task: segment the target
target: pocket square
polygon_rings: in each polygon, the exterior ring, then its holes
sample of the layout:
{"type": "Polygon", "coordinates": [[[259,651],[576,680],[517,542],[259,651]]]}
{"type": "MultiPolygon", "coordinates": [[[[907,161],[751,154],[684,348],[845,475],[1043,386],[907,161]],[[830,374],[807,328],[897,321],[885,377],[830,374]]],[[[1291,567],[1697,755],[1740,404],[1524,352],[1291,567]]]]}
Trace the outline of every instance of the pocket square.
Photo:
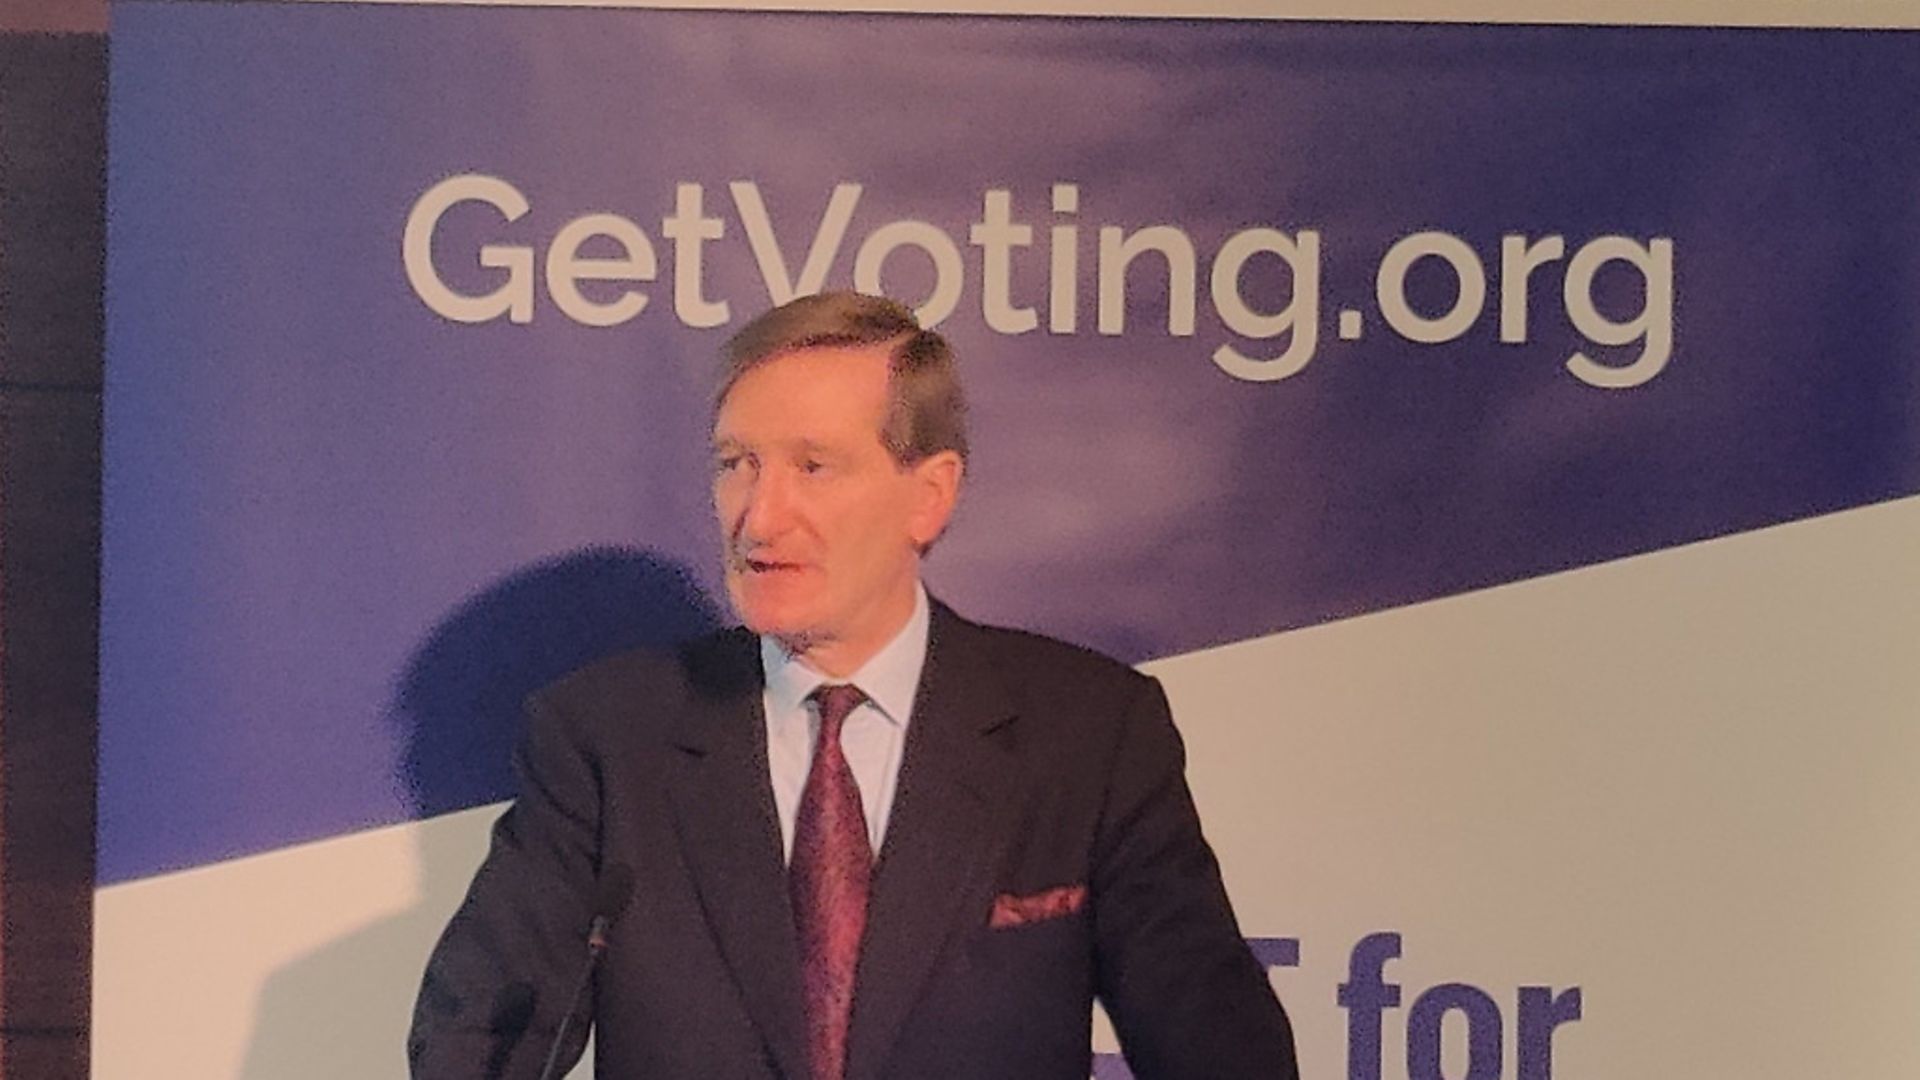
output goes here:
{"type": "Polygon", "coordinates": [[[1059,886],[1028,895],[1001,894],[995,897],[989,921],[990,928],[999,929],[1022,926],[1075,914],[1084,906],[1087,890],[1084,884],[1059,886]]]}

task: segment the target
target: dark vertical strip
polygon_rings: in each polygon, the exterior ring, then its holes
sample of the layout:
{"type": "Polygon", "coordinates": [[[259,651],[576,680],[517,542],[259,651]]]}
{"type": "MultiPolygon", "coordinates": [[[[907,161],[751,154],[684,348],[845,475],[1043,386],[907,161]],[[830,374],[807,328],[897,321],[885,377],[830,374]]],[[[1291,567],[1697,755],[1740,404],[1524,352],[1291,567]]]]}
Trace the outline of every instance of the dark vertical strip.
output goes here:
{"type": "Polygon", "coordinates": [[[97,33],[5,33],[24,24],[0,21],[0,1077],[60,1080],[87,1076],[93,889],[97,679],[106,39],[97,33]]]}

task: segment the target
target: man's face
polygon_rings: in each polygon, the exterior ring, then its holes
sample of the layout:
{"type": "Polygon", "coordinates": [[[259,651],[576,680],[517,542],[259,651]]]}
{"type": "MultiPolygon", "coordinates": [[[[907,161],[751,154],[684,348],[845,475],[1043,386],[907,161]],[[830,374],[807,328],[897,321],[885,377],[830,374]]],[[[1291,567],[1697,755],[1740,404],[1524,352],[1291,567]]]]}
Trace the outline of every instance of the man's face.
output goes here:
{"type": "Polygon", "coordinates": [[[749,629],[776,637],[801,654],[849,659],[848,672],[885,643],[911,613],[919,563],[918,548],[936,537],[951,511],[959,479],[959,459],[951,453],[937,454],[906,468],[896,462],[880,440],[888,405],[888,345],[800,349],[764,363],[736,380],[719,408],[714,427],[714,502],[724,543],[725,579],[732,606],[749,629]]]}

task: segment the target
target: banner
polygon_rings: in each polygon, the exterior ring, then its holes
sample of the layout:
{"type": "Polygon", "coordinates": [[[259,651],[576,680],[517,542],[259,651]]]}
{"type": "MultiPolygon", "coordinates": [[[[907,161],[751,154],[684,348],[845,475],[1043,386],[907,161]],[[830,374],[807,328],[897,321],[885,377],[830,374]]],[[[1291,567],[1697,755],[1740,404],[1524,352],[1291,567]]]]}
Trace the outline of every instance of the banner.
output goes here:
{"type": "Polygon", "coordinates": [[[1920,38],[1902,34],[126,2],[116,9],[112,83],[96,1064],[111,1078],[165,1037],[201,1076],[401,1075],[404,1016],[426,950],[475,862],[491,804],[510,797],[520,697],[590,658],[724,624],[705,444],[718,345],[747,318],[794,295],[844,286],[897,295],[957,343],[972,400],[975,451],[959,519],[928,566],[932,591],[970,616],[1083,641],[1163,675],[1192,750],[1192,777],[1244,924],[1295,1019],[1311,1073],[1367,1078],[1896,1075],[1919,1064],[1916,924],[1915,801],[1917,683],[1894,643],[1912,640],[1920,458],[1920,186],[1920,38]],[[202,1000],[167,1002],[168,971],[223,932],[238,960],[211,966],[202,1000]]]}

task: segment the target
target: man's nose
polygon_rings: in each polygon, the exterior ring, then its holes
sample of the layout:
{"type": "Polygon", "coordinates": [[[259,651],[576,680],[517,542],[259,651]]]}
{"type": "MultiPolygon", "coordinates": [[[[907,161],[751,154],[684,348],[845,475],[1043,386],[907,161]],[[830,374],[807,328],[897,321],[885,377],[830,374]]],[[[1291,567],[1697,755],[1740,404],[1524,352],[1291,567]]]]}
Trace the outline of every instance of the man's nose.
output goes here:
{"type": "Polygon", "coordinates": [[[751,542],[763,542],[777,537],[789,524],[792,518],[792,494],[790,482],[779,469],[763,469],[756,474],[748,485],[741,513],[740,528],[742,539],[751,542]]]}

